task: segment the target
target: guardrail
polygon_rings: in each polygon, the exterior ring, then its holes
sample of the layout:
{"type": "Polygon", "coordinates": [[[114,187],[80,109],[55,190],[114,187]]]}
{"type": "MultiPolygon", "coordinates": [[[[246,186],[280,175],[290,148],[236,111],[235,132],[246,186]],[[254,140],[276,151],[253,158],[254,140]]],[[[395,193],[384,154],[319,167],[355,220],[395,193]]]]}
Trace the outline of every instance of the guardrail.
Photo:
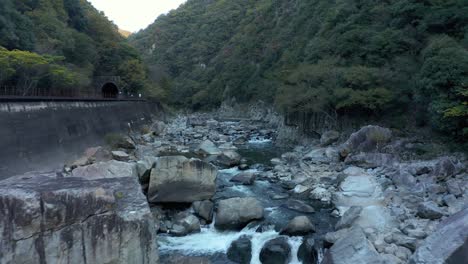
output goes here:
{"type": "Polygon", "coordinates": [[[64,97],[44,96],[0,96],[0,102],[11,101],[19,101],[17,102],[24,101],[147,101],[147,99],[143,98],[126,97],[120,98],[115,98],[93,97],[64,97]]]}
{"type": "Polygon", "coordinates": [[[147,101],[143,98],[119,94],[120,95],[108,93],[110,94],[101,93],[97,94],[93,91],[83,91],[56,89],[35,88],[29,90],[21,89],[11,86],[2,86],[0,89],[0,101],[147,101]]]}

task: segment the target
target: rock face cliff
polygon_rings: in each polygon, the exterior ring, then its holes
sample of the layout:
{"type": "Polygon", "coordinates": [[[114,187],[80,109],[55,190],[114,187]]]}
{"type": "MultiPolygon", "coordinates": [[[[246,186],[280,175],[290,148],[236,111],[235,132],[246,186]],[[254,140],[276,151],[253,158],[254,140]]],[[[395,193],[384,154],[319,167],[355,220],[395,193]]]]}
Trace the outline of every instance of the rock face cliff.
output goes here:
{"type": "Polygon", "coordinates": [[[0,263],[39,263],[43,264],[64,263],[158,263],[158,254],[156,236],[156,225],[136,177],[104,178],[69,177],[65,178],[54,175],[23,175],[3,181],[0,188],[0,258],[0,263]]]}

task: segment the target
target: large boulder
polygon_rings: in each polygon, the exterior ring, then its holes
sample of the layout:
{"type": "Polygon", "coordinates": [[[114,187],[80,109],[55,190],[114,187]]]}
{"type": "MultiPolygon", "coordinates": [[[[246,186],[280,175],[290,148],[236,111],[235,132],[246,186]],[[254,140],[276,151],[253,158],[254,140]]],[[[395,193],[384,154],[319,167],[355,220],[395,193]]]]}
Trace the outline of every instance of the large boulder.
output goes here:
{"type": "Polygon", "coordinates": [[[444,157],[439,160],[436,164],[432,174],[439,180],[444,180],[452,176],[458,172],[458,168],[457,164],[453,162],[450,158],[446,157],[444,157]]]}
{"type": "Polygon", "coordinates": [[[436,231],[425,239],[410,259],[409,264],[428,264],[457,263],[465,263],[468,258],[468,208],[465,208],[464,210],[446,219],[439,224],[436,231]]]}
{"type": "Polygon", "coordinates": [[[210,155],[218,155],[222,153],[220,149],[211,141],[210,140],[206,140],[202,142],[201,142],[197,149],[197,152],[201,154],[210,155]]]}
{"type": "Polygon", "coordinates": [[[366,236],[361,228],[356,227],[349,231],[346,236],[340,239],[329,249],[325,255],[322,264],[352,264],[361,263],[384,264],[383,260],[370,242],[367,240],[366,236]]]}
{"type": "Polygon", "coordinates": [[[262,219],[264,213],[263,208],[260,202],[256,199],[251,197],[241,198],[237,197],[219,201],[217,211],[215,218],[215,226],[220,229],[229,229],[238,230],[243,228],[250,222],[254,220],[262,219]]]}
{"type": "Polygon", "coordinates": [[[291,256],[291,248],[286,238],[284,237],[278,237],[267,242],[263,247],[260,253],[260,261],[264,264],[285,264],[290,262],[291,256]]]}
{"type": "Polygon", "coordinates": [[[109,178],[104,177],[98,178],[93,176],[87,179],[75,177],[65,178],[52,175],[27,175],[29,176],[13,177],[0,183],[0,263],[42,263],[46,264],[65,263],[158,263],[158,256],[156,232],[156,226],[145,197],[142,193],[137,178],[133,176],[109,178]]]}
{"type": "Polygon", "coordinates": [[[238,239],[231,243],[231,244],[227,252],[227,255],[228,259],[236,263],[245,264],[249,264],[251,260],[252,256],[252,243],[249,237],[245,235],[243,235],[238,239]]]}
{"type": "Polygon", "coordinates": [[[232,150],[225,150],[218,156],[216,161],[217,163],[218,164],[229,167],[236,166],[241,164],[241,157],[236,151],[232,150]]]}
{"type": "Polygon", "coordinates": [[[71,176],[74,177],[78,177],[92,180],[96,179],[107,178],[113,178],[130,177],[137,178],[137,172],[135,164],[123,162],[113,160],[106,162],[100,162],[86,166],[79,167],[73,170],[71,176]]]}
{"type": "Polygon", "coordinates": [[[352,206],[346,211],[340,219],[335,226],[336,231],[337,230],[345,228],[351,227],[354,222],[359,218],[363,208],[360,206],[352,206]]]}
{"type": "Polygon", "coordinates": [[[303,236],[315,231],[315,227],[311,222],[307,216],[298,216],[294,218],[293,218],[281,232],[280,234],[284,235],[297,236],[303,236]]]}
{"type": "Polygon", "coordinates": [[[304,239],[303,243],[300,246],[298,250],[298,259],[303,262],[301,263],[313,264],[317,264],[318,262],[318,257],[320,253],[318,248],[313,238],[307,238],[309,239],[304,239]]]}
{"type": "Polygon", "coordinates": [[[214,166],[198,159],[188,159],[182,156],[170,156],[166,157],[160,157],[157,162],[155,168],[151,170],[150,182],[148,192],[148,201],[156,203],[172,202],[185,203],[193,203],[191,202],[210,199],[214,195],[216,187],[215,183],[218,171],[214,166]]]}
{"type": "Polygon", "coordinates": [[[200,223],[199,219],[196,216],[188,214],[190,215],[185,215],[180,217],[176,217],[175,221],[170,230],[170,234],[177,236],[184,236],[192,233],[196,233],[201,231],[200,223]]]}
{"type": "Polygon", "coordinates": [[[137,173],[141,183],[148,184],[150,179],[151,169],[155,166],[158,159],[157,157],[149,156],[144,156],[141,160],[137,161],[136,165],[137,173]]]}
{"type": "Polygon", "coordinates": [[[199,216],[204,219],[208,222],[211,222],[213,217],[213,210],[214,206],[213,202],[209,201],[210,200],[206,200],[204,201],[195,201],[192,205],[193,208],[195,213],[199,216]]]}
{"type": "Polygon", "coordinates": [[[380,148],[390,141],[392,137],[392,133],[390,129],[385,128],[378,126],[369,125],[361,128],[360,130],[352,134],[348,139],[341,147],[341,154],[344,158],[350,153],[367,152],[371,152],[380,148]]]}

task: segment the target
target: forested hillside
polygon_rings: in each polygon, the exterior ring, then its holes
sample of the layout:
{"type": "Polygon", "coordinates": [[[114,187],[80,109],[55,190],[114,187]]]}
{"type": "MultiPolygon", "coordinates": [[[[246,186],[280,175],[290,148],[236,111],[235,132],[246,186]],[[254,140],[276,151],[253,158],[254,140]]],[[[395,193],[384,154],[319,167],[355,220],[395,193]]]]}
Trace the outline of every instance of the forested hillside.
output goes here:
{"type": "Polygon", "coordinates": [[[89,87],[94,76],[111,75],[120,75],[126,88],[131,92],[145,88],[146,84],[146,71],[136,50],[124,42],[123,38],[118,32],[117,27],[85,0],[0,0],[0,87],[14,87],[17,91],[21,90],[26,94],[35,88],[48,89],[58,89],[83,90],[89,87]]]}
{"type": "Polygon", "coordinates": [[[388,116],[410,116],[419,125],[428,125],[465,140],[468,134],[468,0],[398,0],[392,1],[368,0],[190,0],[178,9],[158,18],[150,27],[131,37],[132,44],[139,49],[151,67],[151,76],[165,91],[166,100],[172,104],[196,109],[219,106],[224,99],[235,98],[242,102],[260,99],[273,103],[284,112],[317,112],[355,115],[388,116]]]}

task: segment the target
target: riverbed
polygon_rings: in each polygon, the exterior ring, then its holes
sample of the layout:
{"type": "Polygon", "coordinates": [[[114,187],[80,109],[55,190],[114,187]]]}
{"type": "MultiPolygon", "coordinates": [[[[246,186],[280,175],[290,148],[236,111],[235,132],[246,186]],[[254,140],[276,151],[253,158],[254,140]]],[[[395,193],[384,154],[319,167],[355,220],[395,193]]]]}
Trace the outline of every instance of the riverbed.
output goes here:
{"type": "MultiPolygon", "coordinates": [[[[232,242],[245,235],[251,238],[252,245],[252,264],[260,264],[260,251],[266,242],[280,236],[279,230],[296,216],[307,215],[317,227],[316,233],[310,236],[316,238],[332,230],[335,219],[330,215],[331,210],[324,208],[316,208],[316,212],[307,214],[289,209],[284,205],[289,196],[288,192],[278,183],[272,182],[262,178],[257,178],[253,185],[241,185],[230,182],[231,178],[240,173],[245,172],[258,173],[267,171],[272,169],[271,159],[281,156],[289,148],[277,147],[271,139],[257,138],[250,138],[248,143],[238,149],[239,154],[246,159],[250,169],[243,171],[236,167],[220,169],[217,181],[217,191],[212,200],[216,201],[236,197],[254,197],[260,201],[264,208],[265,215],[263,220],[251,223],[239,232],[231,231],[220,231],[216,229],[214,222],[201,228],[201,232],[181,237],[175,237],[163,234],[159,238],[161,260],[169,259],[175,255],[181,255],[191,257],[204,257],[214,263],[222,264],[233,263],[225,256],[232,242]],[[272,198],[283,196],[284,199],[272,198]]],[[[302,263],[297,256],[298,250],[303,241],[303,237],[288,237],[288,242],[291,248],[291,259],[289,263],[293,264],[302,263]]]]}

